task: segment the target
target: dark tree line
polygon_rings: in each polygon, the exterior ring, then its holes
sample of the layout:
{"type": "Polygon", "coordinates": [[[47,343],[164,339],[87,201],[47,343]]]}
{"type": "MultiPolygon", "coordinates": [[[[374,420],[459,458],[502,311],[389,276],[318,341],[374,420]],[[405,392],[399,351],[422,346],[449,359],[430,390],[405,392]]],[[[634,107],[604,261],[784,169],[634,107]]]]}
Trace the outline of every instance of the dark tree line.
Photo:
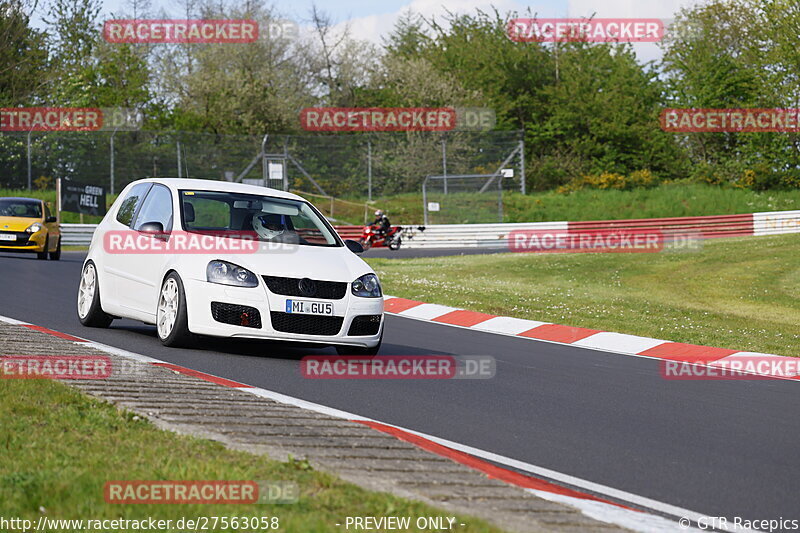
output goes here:
{"type": "MultiPolygon", "coordinates": [[[[299,35],[263,35],[256,43],[231,45],[180,45],[110,44],[102,40],[99,0],[51,0],[45,5],[31,4],[36,0],[0,0],[0,106],[61,106],[134,107],[144,111],[146,130],[251,135],[301,133],[297,111],[308,106],[469,106],[495,109],[498,130],[521,131],[525,139],[528,189],[549,189],[585,176],[651,174],[654,183],[669,179],[689,179],[761,189],[800,185],[800,138],[790,133],[713,133],[675,134],[662,131],[658,116],[663,107],[800,107],[800,4],[793,0],[713,0],[675,14],[675,23],[661,44],[663,55],[659,62],[639,63],[631,45],[586,43],[516,43],[506,36],[507,19],[528,14],[480,12],[433,21],[406,12],[379,46],[356,38],[354,29],[336,24],[315,8],[299,35]],[[45,15],[46,30],[34,29],[29,18],[34,8],[45,15]]],[[[267,25],[281,18],[271,7],[248,0],[216,1],[182,0],[185,18],[251,18],[267,25]]],[[[161,18],[145,0],[133,0],[113,18],[161,18]]],[[[414,161],[404,150],[386,164],[403,167],[414,161]]],[[[405,135],[409,147],[419,134],[405,135]]]]}

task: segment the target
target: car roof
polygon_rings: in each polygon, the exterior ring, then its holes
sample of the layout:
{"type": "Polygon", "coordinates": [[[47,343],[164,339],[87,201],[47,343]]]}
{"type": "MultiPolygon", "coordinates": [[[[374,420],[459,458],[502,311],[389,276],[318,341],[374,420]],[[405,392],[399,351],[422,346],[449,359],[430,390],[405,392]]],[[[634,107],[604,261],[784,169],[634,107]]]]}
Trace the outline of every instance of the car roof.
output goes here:
{"type": "Polygon", "coordinates": [[[149,182],[162,184],[176,191],[181,190],[215,191],[262,195],[303,201],[304,199],[298,195],[272,188],[217,180],[196,179],[184,178],[148,178],[132,182],[132,184],[149,182]]]}
{"type": "Polygon", "coordinates": [[[0,200],[26,201],[34,203],[41,203],[44,201],[41,199],[36,198],[20,197],[0,197],[0,200]]]}

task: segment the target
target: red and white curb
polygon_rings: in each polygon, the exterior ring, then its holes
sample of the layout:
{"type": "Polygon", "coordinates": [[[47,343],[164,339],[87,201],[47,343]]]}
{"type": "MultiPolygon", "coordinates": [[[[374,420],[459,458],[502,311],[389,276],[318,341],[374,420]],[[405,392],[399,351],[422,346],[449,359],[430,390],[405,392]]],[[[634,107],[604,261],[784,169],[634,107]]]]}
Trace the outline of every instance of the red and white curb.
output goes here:
{"type": "Polygon", "coordinates": [[[718,369],[731,368],[731,363],[758,360],[760,364],[752,371],[742,370],[736,372],[777,379],[800,380],[800,366],[797,358],[762,353],[710,347],[676,342],[585,328],[566,326],[538,321],[487,314],[435,304],[421,302],[387,295],[385,299],[385,312],[403,317],[473,330],[579,347],[625,355],[665,360],[718,369]],[[785,372],[787,368],[798,368],[797,372],[785,372]]]}
{"type": "MultiPolygon", "coordinates": [[[[517,486],[542,498],[574,507],[591,518],[643,533],[664,533],[676,531],[676,522],[659,515],[690,520],[693,524],[707,516],[702,514],[521,461],[424,433],[385,423],[366,417],[311,402],[265,389],[244,384],[156,359],[151,357],[60,332],[0,315],[0,322],[24,327],[128,359],[150,364],[219,385],[232,388],[274,401],[364,425],[481,472],[489,477],[517,486]],[[649,510],[659,514],[650,514],[631,507],[649,510]]],[[[701,530],[682,526],[679,530],[697,532],[701,530]]],[[[508,324],[521,319],[506,319],[500,324],[508,324]]],[[[387,296],[387,302],[393,300],[411,301],[387,296]]]]}

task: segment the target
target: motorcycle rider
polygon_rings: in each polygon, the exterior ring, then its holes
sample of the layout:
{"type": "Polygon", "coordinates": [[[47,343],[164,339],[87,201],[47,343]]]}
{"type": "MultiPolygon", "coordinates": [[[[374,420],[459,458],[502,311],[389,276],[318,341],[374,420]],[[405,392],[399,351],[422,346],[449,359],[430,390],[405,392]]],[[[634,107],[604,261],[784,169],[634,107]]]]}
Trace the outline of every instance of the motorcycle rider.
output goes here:
{"type": "Polygon", "coordinates": [[[391,226],[390,222],[384,211],[379,209],[375,213],[376,219],[372,222],[371,226],[377,226],[376,233],[381,236],[385,236],[388,231],[390,230],[391,226]]]}

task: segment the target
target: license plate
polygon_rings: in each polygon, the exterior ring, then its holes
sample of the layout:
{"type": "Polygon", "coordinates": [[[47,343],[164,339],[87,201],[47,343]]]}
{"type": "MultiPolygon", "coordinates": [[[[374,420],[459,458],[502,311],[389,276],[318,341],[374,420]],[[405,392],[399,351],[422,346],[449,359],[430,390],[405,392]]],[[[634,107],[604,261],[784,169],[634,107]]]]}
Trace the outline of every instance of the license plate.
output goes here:
{"type": "Polygon", "coordinates": [[[0,234],[0,241],[15,241],[16,239],[16,235],[10,234],[0,234]]]}
{"type": "Polygon", "coordinates": [[[293,314],[302,314],[323,315],[330,316],[334,314],[333,305],[331,302],[322,302],[286,299],[285,306],[286,313],[293,314]]]}

